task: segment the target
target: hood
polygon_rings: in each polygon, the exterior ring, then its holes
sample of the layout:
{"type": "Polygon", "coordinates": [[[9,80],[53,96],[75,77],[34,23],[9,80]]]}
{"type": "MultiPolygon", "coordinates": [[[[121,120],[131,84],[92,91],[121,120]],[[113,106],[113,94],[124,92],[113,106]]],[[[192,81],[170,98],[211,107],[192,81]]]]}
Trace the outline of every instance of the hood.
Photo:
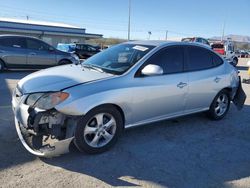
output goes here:
{"type": "Polygon", "coordinates": [[[22,93],[44,92],[51,91],[59,91],[64,89],[65,88],[84,83],[101,79],[106,78],[113,76],[114,75],[110,74],[98,72],[94,70],[86,68],[82,68],[81,65],[76,65],[70,64],[72,65],[64,65],[42,70],[31,74],[25,77],[18,82],[18,87],[21,89],[22,93]]]}

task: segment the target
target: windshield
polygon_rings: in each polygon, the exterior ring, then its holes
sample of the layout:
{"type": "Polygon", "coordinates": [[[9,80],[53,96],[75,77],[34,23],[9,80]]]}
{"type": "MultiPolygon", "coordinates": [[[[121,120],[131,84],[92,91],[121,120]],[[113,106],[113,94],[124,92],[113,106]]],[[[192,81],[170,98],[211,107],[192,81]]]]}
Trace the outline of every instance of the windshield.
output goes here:
{"type": "Polygon", "coordinates": [[[85,65],[96,67],[101,69],[105,72],[106,72],[119,75],[119,74],[123,74],[125,72],[136,63],[144,56],[155,47],[153,46],[146,45],[126,44],[120,44],[103,51],[103,52],[97,54],[93,56],[87,60],[83,63],[83,67],[85,65]]]}

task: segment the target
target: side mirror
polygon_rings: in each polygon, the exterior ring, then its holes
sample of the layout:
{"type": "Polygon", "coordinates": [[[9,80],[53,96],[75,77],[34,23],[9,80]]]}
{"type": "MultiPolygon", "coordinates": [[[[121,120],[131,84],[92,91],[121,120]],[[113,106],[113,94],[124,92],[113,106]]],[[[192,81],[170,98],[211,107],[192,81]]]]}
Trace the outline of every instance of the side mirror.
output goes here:
{"type": "Polygon", "coordinates": [[[161,75],[163,74],[163,70],[160,66],[152,64],[150,64],[146,66],[142,69],[141,74],[146,76],[150,76],[161,75]]]}

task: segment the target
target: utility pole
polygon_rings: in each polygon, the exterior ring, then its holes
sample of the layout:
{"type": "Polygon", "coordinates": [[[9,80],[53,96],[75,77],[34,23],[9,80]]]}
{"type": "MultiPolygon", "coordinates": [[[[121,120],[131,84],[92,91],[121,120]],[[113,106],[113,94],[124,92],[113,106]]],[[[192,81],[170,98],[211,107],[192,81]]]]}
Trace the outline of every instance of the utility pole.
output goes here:
{"type": "Polygon", "coordinates": [[[166,30],[166,33],[165,40],[169,39],[168,38],[168,30],[166,30]]]}
{"type": "Polygon", "coordinates": [[[224,40],[225,28],[226,21],[224,20],[222,32],[221,42],[222,41],[224,40]]]}
{"type": "Polygon", "coordinates": [[[128,13],[129,13],[128,18],[128,41],[130,41],[130,26],[131,12],[131,0],[129,0],[128,13]]]}

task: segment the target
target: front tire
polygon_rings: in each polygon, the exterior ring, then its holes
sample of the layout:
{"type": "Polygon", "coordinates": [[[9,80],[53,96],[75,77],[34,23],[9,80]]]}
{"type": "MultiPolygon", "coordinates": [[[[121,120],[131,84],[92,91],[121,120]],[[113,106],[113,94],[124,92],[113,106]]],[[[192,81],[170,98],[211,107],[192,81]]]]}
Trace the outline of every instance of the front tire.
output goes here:
{"type": "Polygon", "coordinates": [[[230,97],[228,92],[229,91],[223,90],[217,94],[212,103],[208,112],[208,116],[213,120],[221,120],[227,113],[230,107],[230,97]]]}
{"type": "Polygon", "coordinates": [[[99,153],[106,151],[116,143],[120,134],[121,134],[123,127],[123,122],[122,117],[119,111],[115,108],[111,106],[105,106],[103,107],[95,108],[89,112],[78,121],[75,133],[75,142],[76,146],[81,152],[85,152],[90,154],[99,153]]]}

